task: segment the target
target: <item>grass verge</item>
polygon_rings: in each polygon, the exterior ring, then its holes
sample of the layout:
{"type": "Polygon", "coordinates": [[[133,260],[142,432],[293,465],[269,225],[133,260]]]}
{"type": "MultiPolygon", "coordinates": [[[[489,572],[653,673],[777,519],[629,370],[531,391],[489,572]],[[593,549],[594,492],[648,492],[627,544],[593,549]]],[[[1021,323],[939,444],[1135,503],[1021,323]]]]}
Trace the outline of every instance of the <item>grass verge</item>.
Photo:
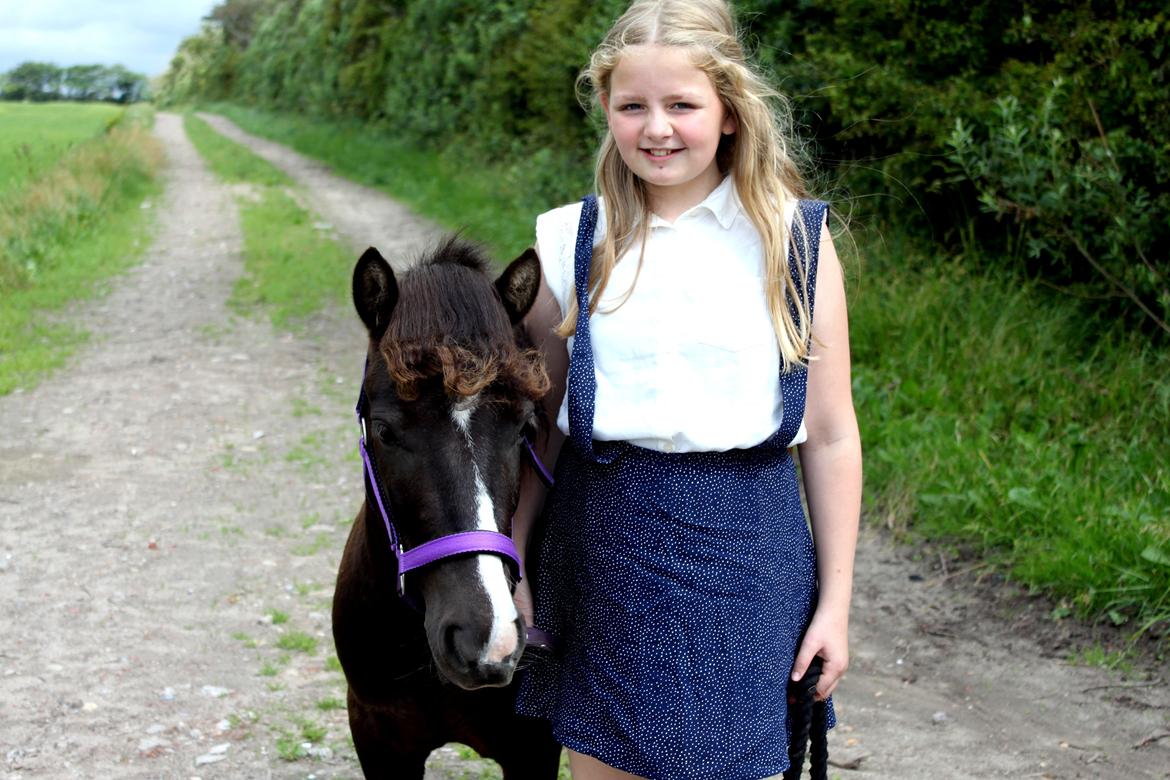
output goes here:
{"type": "Polygon", "coordinates": [[[190,139],[215,173],[226,181],[249,186],[242,190],[239,199],[244,238],[245,274],[236,282],[230,304],[240,312],[266,311],[275,326],[294,329],[308,317],[330,302],[340,302],[349,290],[353,256],[331,236],[328,226],[318,222],[297,202],[290,180],[285,174],[244,147],[219,135],[197,116],[185,115],[184,125],[190,139]]]}
{"type": "Polygon", "coordinates": [[[1166,432],[1170,430],[1170,357],[1115,324],[1087,318],[1074,303],[1037,286],[969,273],[961,263],[912,256],[912,247],[873,258],[864,284],[851,295],[855,397],[865,445],[868,512],[920,540],[940,541],[1056,598],[1054,619],[1074,615],[1128,627],[1134,640],[1147,633],[1164,639],[1170,629],[1170,464],[1164,456],[1166,432]]]}
{"type": "Polygon", "coordinates": [[[135,264],[147,244],[145,230],[150,214],[143,201],[160,191],[155,175],[162,159],[161,148],[148,129],[153,115],[143,106],[128,110],[108,132],[72,148],[57,164],[0,197],[0,396],[30,385],[59,365],[87,338],[82,323],[68,324],[54,315],[71,303],[101,291],[103,281],[135,264]]]}
{"type": "Polygon", "coordinates": [[[71,102],[29,103],[0,101],[0,198],[40,177],[53,168],[69,151],[107,131],[122,119],[125,108],[105,103],[79,103],[71,102]]]}
{"type": "MultiPolygon", "coordinates": [[[[1165,643],[1170,627],[1170,467],[1163,453],[1170,424],[1170,356],[1112,324],[1086,318],[1075,302],[1034,285],[970,273],[960,262],[939,260],[941,252],[896,244],[896,230],[885,247],[860,246],[867,263],[863,279],[849,290],[854,353],[854,391],[865,446],[867,516],[910,538],[941,543],[1056,599],[1055,619],[1071,615],[1128,627],[1131,637],[1152,636],[1165,643]]],[[[334,166],[339,172],[381,188],[448,226],[466,225],[471,237],[489,244],[504,258],[528,242],[535,213],[548,207],[489,167],[468,172],[431,152],[418,152],[373,128],[278,115],[230,106],[214,107],[251,132],[285,143],[334,166]]]]}

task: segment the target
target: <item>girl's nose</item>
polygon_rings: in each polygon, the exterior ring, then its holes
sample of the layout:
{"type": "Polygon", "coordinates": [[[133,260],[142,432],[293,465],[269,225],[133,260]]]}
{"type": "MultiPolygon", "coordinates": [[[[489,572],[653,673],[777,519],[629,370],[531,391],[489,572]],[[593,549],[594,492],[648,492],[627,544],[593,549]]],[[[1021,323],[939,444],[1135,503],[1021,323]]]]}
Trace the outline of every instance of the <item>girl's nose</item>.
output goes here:
{"type": "Polygon", "coordinates": [[[649,138],[656,139],[664,139],[672,135],[672,127],[664,112],[658,111],[651,111],[647,119],[646,134],[649,138]]]}

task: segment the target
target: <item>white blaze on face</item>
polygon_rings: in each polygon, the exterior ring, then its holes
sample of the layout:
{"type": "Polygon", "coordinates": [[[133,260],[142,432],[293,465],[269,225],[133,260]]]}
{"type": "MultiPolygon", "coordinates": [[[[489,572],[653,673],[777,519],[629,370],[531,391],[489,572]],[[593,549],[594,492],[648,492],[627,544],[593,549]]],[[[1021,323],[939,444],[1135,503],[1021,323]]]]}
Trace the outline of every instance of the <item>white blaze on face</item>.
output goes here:
{"type": "MultiPolygon", "coordinates": [[[[488,597],[492,614],[492,625],[488,641],[478,660],[482,663],[499,663],[511,656],[516,650],[519,640],[516,624],[518,615],[509,587],[503,560],[497,555],[480,554],[476,558],[477,573],[481,586],[488,597]]],[[[457,429],[461,431],[472,455],[473,474],[476,496],[477,530],[497,531],[494,506],[475,460],[470,423],[477,404],[477,397],[473,396],[459,402],[452,408],[451,417],[457,429]]]]}

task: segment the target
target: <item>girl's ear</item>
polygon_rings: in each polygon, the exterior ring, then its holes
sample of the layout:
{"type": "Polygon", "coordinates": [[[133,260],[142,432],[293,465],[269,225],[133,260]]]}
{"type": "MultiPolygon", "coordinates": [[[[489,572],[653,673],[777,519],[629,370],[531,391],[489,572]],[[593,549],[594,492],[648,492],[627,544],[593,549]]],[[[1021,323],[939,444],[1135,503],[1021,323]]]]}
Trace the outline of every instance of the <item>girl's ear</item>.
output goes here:
{"type": "Polygon", "coordinates": [[[729,135],[734,134],[738,128],[738,123],[734,115],[724,107],[725,117],[721,130],[722,134],[729,135]]]}
{"type": "Polygon", "coordinates": [[[602,92],[599,95],[599,100],[604,111],[608,118],[609,110],[609,98],[608,93],[602,92]]]}

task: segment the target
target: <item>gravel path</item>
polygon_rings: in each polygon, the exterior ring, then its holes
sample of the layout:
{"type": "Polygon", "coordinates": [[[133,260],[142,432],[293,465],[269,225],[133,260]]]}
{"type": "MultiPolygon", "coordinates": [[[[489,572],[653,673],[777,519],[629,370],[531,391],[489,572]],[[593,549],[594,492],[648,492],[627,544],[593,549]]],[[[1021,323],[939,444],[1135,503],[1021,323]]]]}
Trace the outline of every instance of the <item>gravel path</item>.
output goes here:
{"type": "MultiPolygon", "coordinates": [[[[333,664],[328,613],[336,562],[361,491],[351,413],[364,339],[350,311],[329,311],[296,337],[232,314],[224,305],[240,265],[241,239],[233,194],[206,170],[173,115],[159,114],[156,129],[170,160],[153,243],[144,263],[117,283],[114,293],[73,313],[95,336],[68,367],[33,390],[0,400],[0,778],[359,778],[342,709],[343,683],[333,664]]],[[[1170,778],[1170,692],[1162,669],[1154,684],[1064,662],[1067,651],[1037,617],[1044,607],[988,587],[957,587],[869,532],[859,548],[853,665],[837,696],[840,725],[830,740],[833,760],[858,766],[832,770],[840,778],[1170,778]]],[[[302,185],[306,201],[358,251],[372,243],[394,258],[409,257],[438,231],[381,194],[334,176],[316,163],[212,117],[214,126],[287,170],[302,185]]],[[[437,754],[430,778],[479,777],[483,765],[437,754]]]]}

